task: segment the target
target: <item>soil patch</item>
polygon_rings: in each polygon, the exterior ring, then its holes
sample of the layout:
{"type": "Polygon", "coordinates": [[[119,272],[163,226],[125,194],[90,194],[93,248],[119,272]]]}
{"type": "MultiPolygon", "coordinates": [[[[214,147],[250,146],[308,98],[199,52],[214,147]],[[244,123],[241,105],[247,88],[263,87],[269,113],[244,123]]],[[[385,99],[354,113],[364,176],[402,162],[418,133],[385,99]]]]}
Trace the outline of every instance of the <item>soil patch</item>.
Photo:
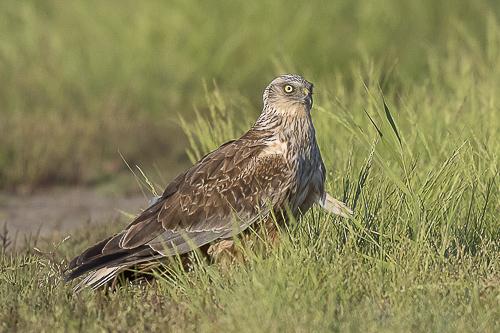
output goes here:
{"type": "Polygon", "coordinates": [[[59,189],[53,189],[28,195],[22,195],[7,193],[0,193],[0,225],[6,224],[9,236],[19,240],[31,235],[49,236],[56,233],[61,234],[67,233],[71,230],[90,223],[94,224],[111,223],[121,216],[125,215],[124,212],[135,215],[147,205],[148,198],[141,194],[126,195],[100,192],[96,190],[84,188],[63,188],[59,189]]]}

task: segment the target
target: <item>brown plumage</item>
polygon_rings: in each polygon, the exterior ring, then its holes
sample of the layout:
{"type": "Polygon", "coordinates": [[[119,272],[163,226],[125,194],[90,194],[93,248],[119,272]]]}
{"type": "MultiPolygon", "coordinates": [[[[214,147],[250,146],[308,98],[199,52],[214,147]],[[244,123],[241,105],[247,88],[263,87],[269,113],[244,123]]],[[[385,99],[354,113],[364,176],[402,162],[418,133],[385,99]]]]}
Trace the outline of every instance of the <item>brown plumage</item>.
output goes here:
{"type": "Polygon", "coordinates": [[[349,209],[324,191],[325,169],[315,137],[315,132],[310,113],[312,102],[313,85],[298,75],[282,75],[271,82],[264,92],[264,105],[262,113],[251,129],[240,138],[226,143],[206,156],[171,182],[159,199],[143,212],[124,230],[96,244],[72,260],[69,265],[66,280],[91,272],[76,288],[88,286],[96,288],[107,283],[127,267],[178,254],[182,255],[200,247],[229,239],[240,233],[253,224],[257,226],[272,214],[283,217],[286,209],[294,216],[305,213],[315,202],[332,213],[343,216],[350,214],[349,209]]]}

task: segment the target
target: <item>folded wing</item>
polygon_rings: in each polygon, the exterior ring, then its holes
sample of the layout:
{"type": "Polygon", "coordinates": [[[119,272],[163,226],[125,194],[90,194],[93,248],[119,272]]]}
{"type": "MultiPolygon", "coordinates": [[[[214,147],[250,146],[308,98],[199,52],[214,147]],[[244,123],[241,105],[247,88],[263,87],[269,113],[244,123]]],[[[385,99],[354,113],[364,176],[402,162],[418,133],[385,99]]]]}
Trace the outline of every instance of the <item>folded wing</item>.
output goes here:
{"type": "Polygon", "coordinates": [[[126,229],[115,235],[96,244],[71,261],[66,279],[70,280],[89,272],[94,272],[81,282],[80,287],[87,285],[96,288],[109,280],[121,270],[131,265],[164,257],[185,253],[218,239],[228,238],[244,230],[256,221],[268,215],[271,209],[283,205],[291,177],[287,172],[288,166],[282,155],[263,153],[265,146],[257,144],[253,141],[238,140],[227,144],[209,154],[169,184],[161,197],[134,220],[126,229]]]}

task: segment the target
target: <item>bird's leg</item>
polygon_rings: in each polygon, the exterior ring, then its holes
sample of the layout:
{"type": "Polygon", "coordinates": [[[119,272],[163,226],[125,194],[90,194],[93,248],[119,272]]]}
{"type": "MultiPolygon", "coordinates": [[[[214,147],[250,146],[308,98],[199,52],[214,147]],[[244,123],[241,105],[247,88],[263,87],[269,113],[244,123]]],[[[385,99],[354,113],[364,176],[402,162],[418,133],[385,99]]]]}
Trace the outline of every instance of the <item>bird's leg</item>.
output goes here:
{"type": "Polygon", "coordinates": [[[208,249],[207,253],[210,257],[214,258],[220,255],[221,253],[226,252],[230,253],[233,252],[234,248],[234,241],[225,239],[211,245],[208,249]]]}
{"type": "Polygon", "coordinates": [[[263,221],[258,230],[251,232],[253,231],[246,230],[239,238],[240,242],[236,242],[231,239],[227,239],[221,240],[210,245],[206,251],[206,254],[215,262],[225,264],[231,264],[235,262],[244,262],[245,260],[244,249],[257,250],[260,248],[262,250],[276,247],[279,243],[280,239],[279,228],[277,224],[273,219],[270,218],[265,221],[263,221]]]}
{"type": "Polygon", "coordinates": [[[233,240],[225,239],[212,244],[207,250],[207,254],[212,261],[224,267],[228,267],[236,262],[244,262],[244,256],[242,250],[238,248],[237,244],[233,240]]]}

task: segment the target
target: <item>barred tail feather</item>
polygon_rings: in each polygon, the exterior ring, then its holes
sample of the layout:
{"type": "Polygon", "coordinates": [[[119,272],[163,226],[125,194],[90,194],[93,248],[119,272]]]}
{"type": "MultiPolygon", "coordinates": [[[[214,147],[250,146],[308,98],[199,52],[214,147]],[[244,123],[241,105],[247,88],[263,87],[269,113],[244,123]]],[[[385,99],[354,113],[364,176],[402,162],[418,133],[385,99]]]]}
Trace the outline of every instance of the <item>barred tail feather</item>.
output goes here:
{"type": "Polygon", "coordinates": [[[116,266],[114,267],[104,267],[97,270],[90,274],[78,283],[73,289],[75,293],[79,292],[84,288],[88,287],[94,290],[106,284],[118,275],[124,268],[124,266],[116,266]]]}

